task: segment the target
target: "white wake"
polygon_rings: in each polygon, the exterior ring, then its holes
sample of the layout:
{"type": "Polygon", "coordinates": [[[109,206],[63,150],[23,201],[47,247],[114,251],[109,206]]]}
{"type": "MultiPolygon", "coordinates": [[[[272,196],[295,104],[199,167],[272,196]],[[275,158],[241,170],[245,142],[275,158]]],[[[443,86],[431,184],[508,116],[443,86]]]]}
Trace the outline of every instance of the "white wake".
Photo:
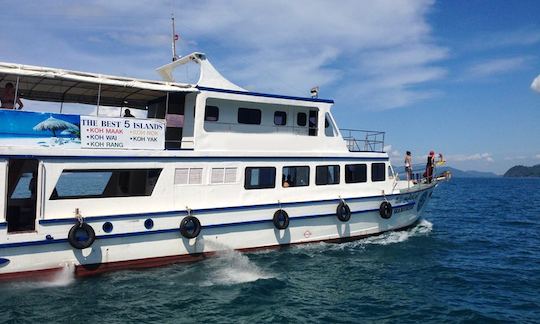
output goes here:
{"type": "Polygon", "coordinates": [[[256,281],[256,280],[273,278],[273,275],[264,271],[248,258],[248,256],[222,244],[214,242],[205,241],[206,244],[219,250],[214,258],[210,259],[207,264],[208,270],[207,279],[203,282],[202,286],[219,285],[229,285],[256,281]]]}

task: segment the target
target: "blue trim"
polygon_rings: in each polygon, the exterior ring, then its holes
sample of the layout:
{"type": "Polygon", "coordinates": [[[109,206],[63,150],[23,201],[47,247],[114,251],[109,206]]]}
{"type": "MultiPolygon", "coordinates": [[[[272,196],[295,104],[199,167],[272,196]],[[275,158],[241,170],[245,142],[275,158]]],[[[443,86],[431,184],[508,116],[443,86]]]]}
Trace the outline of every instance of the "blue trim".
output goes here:
{"type": "MultiPolygon", "coordinates": [[[[232,211],[270,208],[287,207],[307,205],[326,203],[330,202],[339,203],[342,199],[327,199],[323,200],[315,200],[311,201],[278,203],[244,206],[236,206],[213,208],[192,210],[192,213],[196,216],[202,214],[227,212],[232,211]]],[[[184,210],[176,210],[178,211],[158,212],[150,213],[128,214],[103,216],[85,217],[84,219],[88,222],[95,222],[103,220],[110,220],[121,219],[161,217],[178,216],[184,216],[188,213],[184,210]]],[[[68,218],[66,219],[59,219],[39,220],[39,225],[58,224],[76,224],[76,218],[68,218]]],[[[383,195],[359,197],[342,198],[346,201],[355,201],[373,199],[385,197],[389,198],[401,195],[399,194],[381,196],[383,195]]]]}
{"type": "Polygon", "coordinates": [[[232,94],[236,94],[252,96],[263,97],[282,99],[287,99],[300,101],[317,102],[328,103],[333,104],[334,100],[314,98],[292,96],[282,95],[263,93],[243,91],[224,89],[215,88],[200,86],[196,86],[199,90],[206,91],[225,93],[232,94]]]}
{"type": "MultiPolygon", "coordinates": [[[[325,157],[307,156],[287,157],[263,156],[259,157],[241,156],[82,156],[78,155],[74,156],[33,155],[0,155],[1,158],[33,159],[34,158],[39,159],[56,160],[54,159],[63,160],[67,159],[74,160],[111,159],[125,160],[126,159],[138,159],[136,160],[146,159],[151,161],[155,159],[171,159],[184,160],[188,159],[221,160],[230,160],[255,161],[263,160],[278,161],[300,160],[323,161],[329,161],[340,160],[345,161],[349,160],[370,161],[389,161],[389,157],[360,157],[356,156],[342,157],[325,157]]],[[[360,153],[358,152],[351,152],[351,154],[360,153]]],[[[368,152],[371,153],[382,153],[380,152],[368,152]]]]}
{"type": "MultiPolygon", "coordinates": [[[[179,228],[173,228],[171,229],[165,229],[150,231],[149,230],[136,232],[112,234],[106,235],[96,236],[97,239],[107,239],[129,237],[135,236],[150,235],[179,232],[179,228]]],[[[57,243],[67,243],[68,239],[45,239],[47,240],[12,243],[0,244],[0,248],[8,248],[28,246],[52,244],[57,243]]],[[[237,226],[267,223],[272,223],[273,219],[266,219],[264,220],[249,221],[241,222],[207,225],[201,227],[204,229],[217,228],[222,227],[237,226]]],[[[291,221],[294,220],[308,219],[326,217],[335,217],[335,213],[328,214],[319,214],[299,216],[290,218],[291,221]]],[[[350,215],[356,215],[366,213],[379,211],[379,209],[371,209],[367,210],[353,211],[350,215]]],[[[415,204],[415,202],[412,202],[394,206],[394,208],[406,207],[415,204]]]]}
{"type": "Polygon", "coordinates": [[[0,267],[4,266],[10,263],[10,260],[5,258],[0,258],[0,267]]]}
{"type": "Polygon", "coordinates": [[[2,222],[4,223],[0,223],[0,229],[8,227],[7,226],[7,222],[2,222]]]}

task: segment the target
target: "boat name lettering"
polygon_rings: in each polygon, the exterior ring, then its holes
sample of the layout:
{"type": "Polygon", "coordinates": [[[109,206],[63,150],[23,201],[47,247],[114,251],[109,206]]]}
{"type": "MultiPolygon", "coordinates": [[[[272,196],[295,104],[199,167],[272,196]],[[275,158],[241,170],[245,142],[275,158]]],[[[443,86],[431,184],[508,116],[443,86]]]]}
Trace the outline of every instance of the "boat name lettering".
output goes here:
{"type": "Polygon", "coordinates": [[[398,197],[397,199],[397,203],[405,202],[414,201],[417,199],[418,195],[418,193],[415,193],[411,194],[406,194],[398,197]]]}
{"type": "Polygon", "coordinates": [[[405,211],[413,209],[414,205],[414,204],[404,206],[395,208],[393,210],[394,215],[395,214],[400,213],[405,211]]]}

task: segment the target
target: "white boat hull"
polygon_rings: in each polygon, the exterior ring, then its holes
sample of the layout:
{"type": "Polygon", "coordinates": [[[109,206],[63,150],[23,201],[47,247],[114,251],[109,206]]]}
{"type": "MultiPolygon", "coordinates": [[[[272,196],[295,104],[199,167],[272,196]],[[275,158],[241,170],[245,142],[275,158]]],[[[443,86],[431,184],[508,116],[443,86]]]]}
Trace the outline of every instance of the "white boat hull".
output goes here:
{"type": "Polygon", "coordinates": [[[75,271],[75,275],[86,275],[124,268],[150,267],[199,258],[223,250],[233,249],[241,251],[323,241],[346,241],[409,227],[417,222],[430,197],[435,185],[429,185],[419,190],[386,197],[362,197],[345,199],[351,210],[351,219],[347,222],[340,222],[335,215],[339,200],[332,200],[284,204],[280,207],[290,215],[290,223],[287,229],[279,230],[274,227],[272,216],[279,207],[274,204],[261,206],[249,206],[211,210],[194,210],[192,215],[199,219],[203,229],[197,238],[189,239],[182,237],[178,228],[181,221],[187,214],[182,212],[174,213],[122,215],[117,218],[113,216],[85,220],[96,230],[96,239],[91,247],[81,250],[74,249],[67,240],[67,235],[74,221],[44,222],[34,233],[18,234],[19,241],[0,244],[0,257],[5,261],[0,267],[0,279],[50,274],[67,266],[75,271]],[[383,219],[379,213],[379,206],[385,199],[393,205],[393,213],[391,219],[383,219]],[[103,233],[102,226],[107,221],[115,225],[111,233],[103,233]],[[150,217],[154,223],[153,229],[146,229],[143,222],[150,217]]]}

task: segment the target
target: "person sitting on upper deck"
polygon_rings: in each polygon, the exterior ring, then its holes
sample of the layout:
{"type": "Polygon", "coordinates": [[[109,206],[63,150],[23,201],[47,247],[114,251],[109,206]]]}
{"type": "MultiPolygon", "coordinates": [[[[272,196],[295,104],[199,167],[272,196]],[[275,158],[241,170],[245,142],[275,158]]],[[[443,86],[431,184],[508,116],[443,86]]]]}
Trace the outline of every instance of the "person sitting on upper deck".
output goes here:
{"type": "Polygon", "coordinates": [[[5,87],[0,97],[0,100],[1,104],[0,108],[9,109],[16,109],[15,107],[15,102],[20,106],[17,109],[22,109],[24,105],[23,104],[18,95],[15,101],[15,91],[13,84],[11,82],[7,82],[9,83],[6,83],[5,87]]]}
{"type": "Polygon", "coordinates": [[[125,109],[124,112],[124,116],[122,117],[135,117],[135,116],[131,114],[130,109],[125,109]]]}

